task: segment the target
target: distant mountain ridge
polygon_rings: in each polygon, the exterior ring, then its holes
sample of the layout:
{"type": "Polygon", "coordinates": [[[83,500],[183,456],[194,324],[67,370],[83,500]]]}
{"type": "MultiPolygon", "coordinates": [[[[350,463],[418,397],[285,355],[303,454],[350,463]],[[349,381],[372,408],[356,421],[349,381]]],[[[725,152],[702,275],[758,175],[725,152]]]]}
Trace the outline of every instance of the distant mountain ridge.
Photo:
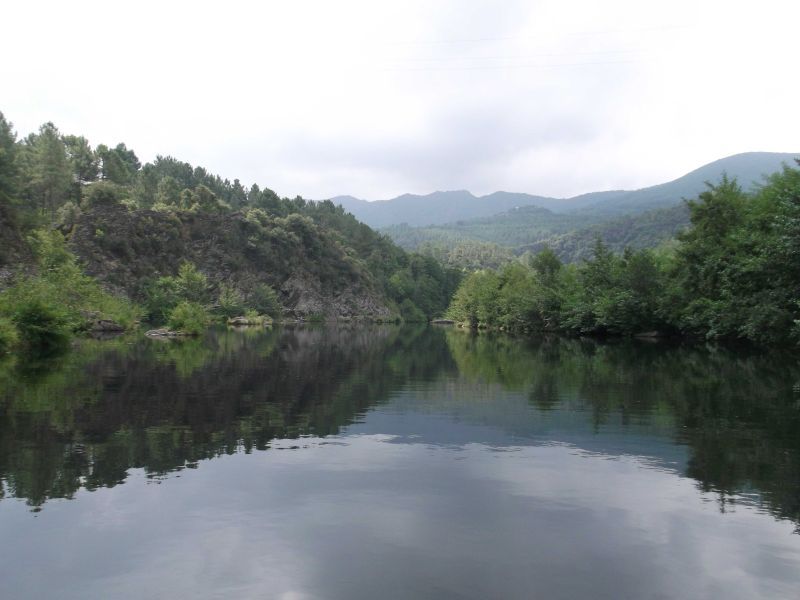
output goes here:
{"type": "Polygon", "coordinates": [[[559,213],[573,213],[599,221],[671,206],[680,203],[683,198],[693,197],[705,189],[705,181],[715,182],[725,173],[736,178],[745,189],[750,189],[761,182],[762,176],[779,170],[783,163],[791,164],[800,153],[747,152],[723,158],[703,166],[673,181],[636,190],[599,191],[563,199],[529,194],[498,191],[488,195],[477,197],[467,190],[436,192],[425,195],[405,194],[392,199],[371,202],[348,196],[339,196],[329,199],[372,227],[381,228],[403,224],[417,227],[448,224],[476,219],[481,219],[526,206],[535,206],[559,213]]]}
{"type": "Polygon", "coordinates": [[[514,194],[503,192],[497,192],[487,196],[477,197],[465,189],[455,191],[440,191],[425,195],[405,194],[389,200],[369,201],[358,199],[351,196],[340,196],[329,199],[335,204],[341,204],[344,209],[366,224],[374,228],[380,228],[404,223],[413,226],[420,226],[442,224],[491,216],[522,206],[550,204],[558,199],[524,194],[514,194]]]}

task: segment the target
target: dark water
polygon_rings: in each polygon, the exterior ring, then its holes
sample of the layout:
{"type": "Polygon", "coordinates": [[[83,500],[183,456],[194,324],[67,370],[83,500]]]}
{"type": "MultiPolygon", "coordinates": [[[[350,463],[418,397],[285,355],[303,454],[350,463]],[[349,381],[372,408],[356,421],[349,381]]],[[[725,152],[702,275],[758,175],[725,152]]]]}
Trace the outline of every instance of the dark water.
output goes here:
{"type": "Polygon", "coordinates": [[[42,361],[17,358],[0,363],[0,598],[682,598],[800,598],[800,366],[792,356],[632,342],[609,344],[563,339],[526,340],[432,328],[325,327],[257,332],[214,331],[200,340],[166,341],[130,338],[86,343],[64,357],[42,361]]]}

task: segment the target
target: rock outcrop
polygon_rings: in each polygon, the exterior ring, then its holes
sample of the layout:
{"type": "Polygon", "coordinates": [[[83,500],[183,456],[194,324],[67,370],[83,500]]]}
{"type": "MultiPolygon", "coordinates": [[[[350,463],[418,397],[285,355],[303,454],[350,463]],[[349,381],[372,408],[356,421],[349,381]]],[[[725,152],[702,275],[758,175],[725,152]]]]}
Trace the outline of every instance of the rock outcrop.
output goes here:
{"type": "Polygon", "coordinates": [[[185,261],[193,262],[212,284],[232,286],[246,297],[258,284],[265,283],[277,291],[287,317],[332,319],[360,317],[382,320],[394,318],[396,311],[361,261],[345,248],[334,235],[305,218],[285,219],[280,227],[266,228],[249,220],[243,214],[176,213],[149,211],[131,211],[123,206],[106,206],[83,213],[70,235],[70,245],[86,267],[86,271],[112,291],[137,299],[143,298],[145,282],[161,276],[175,275],[180,264],[185,261]]]}

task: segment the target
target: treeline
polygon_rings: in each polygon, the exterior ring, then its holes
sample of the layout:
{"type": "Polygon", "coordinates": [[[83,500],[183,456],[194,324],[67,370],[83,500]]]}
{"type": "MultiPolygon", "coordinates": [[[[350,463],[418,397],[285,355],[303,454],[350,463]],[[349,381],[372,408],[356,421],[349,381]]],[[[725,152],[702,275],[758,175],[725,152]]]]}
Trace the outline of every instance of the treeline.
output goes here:
{"type": "Polygon", "coordinates": [[[562,261],[570,263],[588,259],[593,255],[594,242],[599,238],[613,251],[619,253],[628,247],[633,249],[654,248],[673,239],[689,225],[689,212],[685,203],[671,207],[652,210],[622,217],[588,227],[549,237],[537,243],[517,248],[517,253],[530,252],[535,253],[546,247],[551,248],[562,261]]]}
{"type": "MultiPolygon", "coordinates": [[[[163,307],[173,309],[186,302],[208,310],[243,306],[254,310],[267,299],[272,314],[284,313],[295,299],[281,294],[280,285],[292,276],[291,269],[303,267],[303,275],[314,280],[308,285],[334,291],[348,286],[377,295],[392,313],[408,320],[423,320],[443,313],[460,279],[460,270],[446,268],[429,256],[409,254],[329,201],[317,202],[279,197],[274,191],[257,185],[245,186],[237,179],[230,181],[169,156],[159,156],[151,163],[142,164],[133,149],[124,144],[92,146],[85,137],[64,134],[51,122],[19,140],[10,122],[0,113],[0,240],[14,240],[0,254],[0,289],[10,286],[5,271],[15,271],[14,285],[26,284],[45,273],[40,264],[18,265],[24,253],[11,245],[24,245],[30,250],[29,238],[63,236],[65,253],[79,250],[95,258],[111,258],[114,265],[134,265],[117,276],[144,273],[147,254],[166,253],[174,242],[191,238],[202,230],[190,226],[205,219],[220,232],[227,219],[232,223],[225,232],[231,239],[243,231],[247,239],[215,248],[217,262],[225,267],[207,280],[207,289],[200,300],[164,291],[180,289],[178,267],[187,261],[180,255],[171,256],[169,276],[156,267],[140,281],[112,282],[115,293],[120,291],[143,307],[144,314],[153,320],[170,320],[163,307]],[[263,277],[236,277],[245,258],[250,268],[263,269],[263,277]],[[133,231],[133,223],[141,225],[133,238],[122,234],[133,231]],[[88,223],[94,225],[88,237],[84,231],[88,223]]],[[[204,317],[194,306],[190,317],[204,317]]],[[[79,273],[81,262],[73,257],[72,261],[79,273]]],[[[13,321],[16,317],[7,312],[0,316],[13,321]]],[[[186,266],[203,270],[202,264],[186,266]]],[[[104,267],[99,259],[93,266],[104,267]]]]}
{"type": "Polygon", "coordinates": [[[522,332],[546,330],[561,331],[582,335],[635,335],[649,332],[694,335],[712,339],[748,340],[760,344],[800,342],[800,169],[787,167],[769,177],[761,188],[749,194],[727,176],[687,204],[692,225],[678,236],[677,243],[652,250],[627,250],[615,255],[601,240],[596,241],[592,258],[579,264],[564,265],[550,248],[498,270],[484,270],[473,273],[462,282],[447,312],[451,317],[472,327],[488,327],[522,332]]]}

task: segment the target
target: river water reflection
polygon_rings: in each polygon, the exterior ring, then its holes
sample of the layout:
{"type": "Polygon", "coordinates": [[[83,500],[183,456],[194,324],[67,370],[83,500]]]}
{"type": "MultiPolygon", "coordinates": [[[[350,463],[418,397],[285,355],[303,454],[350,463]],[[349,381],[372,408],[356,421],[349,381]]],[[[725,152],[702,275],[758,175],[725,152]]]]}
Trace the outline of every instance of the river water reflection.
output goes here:
{"type": "Polygon", "coordinates": [[[796,356],[636,342],[603,343],[555,338],[528,340],[427,327],[341,326],[250,331],[213,330],[198,340],[151,340],[135,337],[84,343],[65,356],[39,362],[12,358],[0,364],[0,596],[14,598],[797,598],[800,587],[800,372],[796,356]]]}

